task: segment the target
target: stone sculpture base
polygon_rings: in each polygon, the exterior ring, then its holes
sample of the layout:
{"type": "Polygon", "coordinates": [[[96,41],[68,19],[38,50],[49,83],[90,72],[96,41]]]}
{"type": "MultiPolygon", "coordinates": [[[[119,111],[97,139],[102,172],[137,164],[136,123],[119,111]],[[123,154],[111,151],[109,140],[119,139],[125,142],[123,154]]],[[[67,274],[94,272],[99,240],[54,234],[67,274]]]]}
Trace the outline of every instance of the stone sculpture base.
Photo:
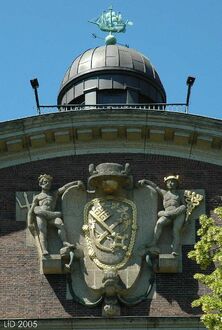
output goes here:
{"type": "Polygon", "coordinates": [[[182,272],[181,257],[179,256],[175,256],[171,254],[160,254],[159,256],[159,260],[157,272],[160,273],[177,273],[182,272]]]}

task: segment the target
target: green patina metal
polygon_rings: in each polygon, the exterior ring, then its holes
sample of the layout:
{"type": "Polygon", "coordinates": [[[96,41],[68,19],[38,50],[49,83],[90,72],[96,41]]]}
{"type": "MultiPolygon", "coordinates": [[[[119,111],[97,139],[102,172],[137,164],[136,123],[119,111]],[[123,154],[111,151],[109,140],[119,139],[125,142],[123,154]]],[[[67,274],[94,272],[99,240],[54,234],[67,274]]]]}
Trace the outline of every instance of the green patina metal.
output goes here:
{"type": "Polygon", "coordinates": [[[103,11],[103,12],[97,19],[90,21],[89,22],[97,25],[101,31],[108,32],[109,32],[109,34],[105,39],[106,44],[114,44],[116,43],[116,39],[114,35],[111,33],[118,33],[123,32],[123,34],[126,30],[127,25],[132,26],[133,22],[126,20],[124,21],[120,12],[115,12],[112,8],[112,6],[110,6],[107,11],[103,11]]]}

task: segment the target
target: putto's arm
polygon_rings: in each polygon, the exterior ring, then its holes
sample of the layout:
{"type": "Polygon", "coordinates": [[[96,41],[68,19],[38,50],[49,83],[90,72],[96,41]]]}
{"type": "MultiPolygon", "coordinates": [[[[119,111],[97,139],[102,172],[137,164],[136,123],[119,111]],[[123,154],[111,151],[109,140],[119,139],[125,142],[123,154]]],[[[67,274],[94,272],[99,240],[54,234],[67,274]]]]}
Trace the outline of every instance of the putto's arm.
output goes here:
{"type": "Polygon", "coordinates": [[[61,195],[69,188],[72,187],[76,187],[78,189],[85,190],[85,187],[82,181],[74,181],[66,184],[62,187],[58,189],[58,194],[61,195]]]}
{"type": "Polygon", "coordinates": [[[155,189],[160,195],[164,195],[165,191],[165,190],[160,189],[155,183],[149,180],[145,179],[138,181],[138,186],[149,186],[155,189]]]}
{"type": "Polygon", "coordinates": [[[38,196],[34,196],[33,199],[32,204],[28,212],[27,217],[27,223],[28,227],[32,233],[33,233],[35,229],[34,224],[34,217],[35,219],[34,213],[34,209],[38,204],[38,196]]]}

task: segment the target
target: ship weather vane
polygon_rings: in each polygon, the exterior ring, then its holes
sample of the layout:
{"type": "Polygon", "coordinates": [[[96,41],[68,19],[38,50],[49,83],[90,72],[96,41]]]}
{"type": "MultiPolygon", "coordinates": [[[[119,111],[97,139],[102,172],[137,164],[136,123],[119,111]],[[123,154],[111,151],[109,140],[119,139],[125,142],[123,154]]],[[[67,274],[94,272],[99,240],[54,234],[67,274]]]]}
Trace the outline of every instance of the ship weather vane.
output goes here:
{"type": "MultiPolygon", "coordinates": [[[[115,12],[112,8],[112,6],[110,6],[107,11],[103,11],[103,13],[97,18],[93,20],[89,21],[89,22],[94,24],[98,26],[101,31],[105,32],[109,32],[105,39],[106,45],[111,45],[116,44],[117,41],[115,36],[114,33],[123,33],[126,31],[127,25],[132,26],[133,24],[134,23],[128,20],[123,20],[122,15],[120,12],[115,12]]],[[[94,33],[93,35],[95,37],[96,37],[94,33]]]]}

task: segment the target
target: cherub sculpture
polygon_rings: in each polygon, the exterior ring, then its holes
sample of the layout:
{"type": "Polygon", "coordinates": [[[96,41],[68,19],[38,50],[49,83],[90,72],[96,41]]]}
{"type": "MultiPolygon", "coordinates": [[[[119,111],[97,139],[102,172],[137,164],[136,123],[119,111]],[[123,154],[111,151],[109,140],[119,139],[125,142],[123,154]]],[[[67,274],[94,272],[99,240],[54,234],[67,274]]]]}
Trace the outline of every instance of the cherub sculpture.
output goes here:
{"type": "Polygon", "coordinates": [[[154,234],[153,239],[150,245],[155,247],[163,231],[165,225],[172,223],[173,227],[173,240],[171,246],[173,255],[178,255],[179,253],[181,230],[184,224],[186,215],[186,207],[184,199],[179,190],[178,191],[179,185],[179,175],[171,175],[163,179],[166,185],[166,190],[159,188],[156,184],[151,181],[145,179],[138,182],[141,185],[147,185],[153,187],[160,195],[163,199],[163,204],[164,210],[158,211],[158,219],[154,229],[154,234]]]}
{"type": "Polygon", "coordinates": [[[78,188],[83,188],[83,184],[81,181],[77,181],[71,182],[58,189],[57,191],[51,191],[51,187],[53,178],[50,175],[44,174],[39,176],[39,185],[42,190],[38,195],[34,196],[31,207],[28,212],[28,226],[31,232],[33,232],[37,226],[39,239],[43,255],[45,256],[49,254],[48,249],[48,245],[47,236],[48,226],[54,226],[57,228],[59,237],[62,242],[63,247],[69,247],[72,245],[67,241],[67,237],[64,224],[62,219],[62,215],[60,211],[55,210],[58,199],[69,187],[74,186],[78,188]]]}

